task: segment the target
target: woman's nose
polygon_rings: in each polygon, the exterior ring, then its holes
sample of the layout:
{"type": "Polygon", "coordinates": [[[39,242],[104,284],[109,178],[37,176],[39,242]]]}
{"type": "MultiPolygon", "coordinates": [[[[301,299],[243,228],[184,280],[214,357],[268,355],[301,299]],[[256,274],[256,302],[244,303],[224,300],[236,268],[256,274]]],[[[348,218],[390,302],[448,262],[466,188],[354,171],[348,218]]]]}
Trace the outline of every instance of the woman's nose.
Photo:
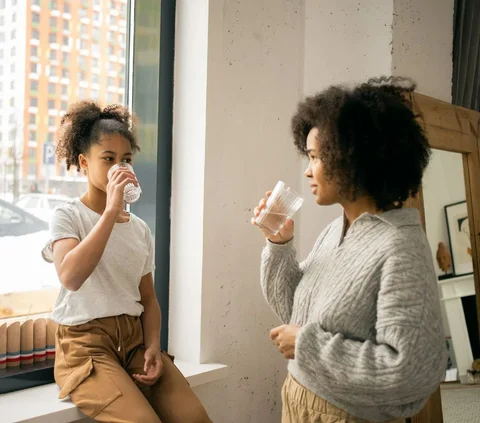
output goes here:
{"type": "Polygon", "coordinates": [[[310,165],[310,163],[306,169],[305,168],[304,174],[307,178],[311,178],[312,176],[312,174],[310,165]]]}

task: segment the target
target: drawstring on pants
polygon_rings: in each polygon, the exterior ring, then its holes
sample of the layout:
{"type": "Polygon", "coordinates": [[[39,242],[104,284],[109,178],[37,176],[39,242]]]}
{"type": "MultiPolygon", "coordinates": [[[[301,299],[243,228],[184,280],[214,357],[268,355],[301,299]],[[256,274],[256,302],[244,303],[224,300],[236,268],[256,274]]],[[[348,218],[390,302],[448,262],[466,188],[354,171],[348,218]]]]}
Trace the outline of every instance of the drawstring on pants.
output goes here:
{"type": "Polygon", "coordinates": [[[118,316],[115,316],[116,323],[117,327],[116,329],[116,333],[118,341],[118,346],[117,351],[120,352],[121,350],[121,331],[120,324],[118,318],[118,316]]]}

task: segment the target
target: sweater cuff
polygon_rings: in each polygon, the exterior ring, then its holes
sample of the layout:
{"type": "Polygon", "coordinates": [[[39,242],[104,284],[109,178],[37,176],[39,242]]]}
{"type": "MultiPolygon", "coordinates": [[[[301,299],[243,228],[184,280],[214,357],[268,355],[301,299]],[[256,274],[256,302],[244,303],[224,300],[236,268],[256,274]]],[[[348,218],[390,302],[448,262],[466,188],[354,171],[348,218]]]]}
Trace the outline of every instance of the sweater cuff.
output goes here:
{"type": "Polygon", "coordinates": [[[283,244],[279,244],[271,242],[267,237],[266,242],[266,247],[268,251],[273,253],[278,252],[285,252],[294,249],[294,238],[293,238],[289,241],[283,244]]]}

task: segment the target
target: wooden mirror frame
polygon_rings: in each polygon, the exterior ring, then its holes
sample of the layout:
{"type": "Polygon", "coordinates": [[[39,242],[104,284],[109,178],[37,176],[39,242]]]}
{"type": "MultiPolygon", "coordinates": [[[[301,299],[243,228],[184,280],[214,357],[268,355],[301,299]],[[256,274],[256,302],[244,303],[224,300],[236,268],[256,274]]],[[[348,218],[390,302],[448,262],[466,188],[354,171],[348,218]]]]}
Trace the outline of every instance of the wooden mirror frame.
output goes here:
{"type": "MultiPolygon", "coordinates": [[[[427,137],[432,148],[462,154],[466,193],[467,206],[469,217],[474,275],[475,291],[477,315],[480,328],[480,138],[480,113],[444,102],[430,97],[415,93],[408,95],[413,110],[425,131],[427,137]]],[[[415,423],[443,423],[440,390],[437,390],[420,413],[410,420],[415,423]]],[[[422,190],[417,197],[410,200],[405,206],[419,208],[425,230],[425,211],[422,190]]]]}

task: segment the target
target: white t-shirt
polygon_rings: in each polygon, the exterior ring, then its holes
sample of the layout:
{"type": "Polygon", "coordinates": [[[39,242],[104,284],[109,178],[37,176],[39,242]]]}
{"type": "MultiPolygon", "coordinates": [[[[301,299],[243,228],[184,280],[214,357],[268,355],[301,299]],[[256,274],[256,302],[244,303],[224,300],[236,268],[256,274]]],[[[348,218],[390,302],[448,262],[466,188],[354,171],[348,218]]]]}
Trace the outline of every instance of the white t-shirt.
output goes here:
{"type": "MultiPolygon", "coordinates": [[[[86,323],[94,319],[122,315],[141,316],[143,309],[139,288],[141,278],[154,270],[154,251],[151,233],[146,223],[134,214],[130,214],[130,220],[126,223],[115,223],[114,227],[98,265],[78,291],[74,292],[68,290],[62,286],[50,318],[59,324],[71,326],[86,323]]],[[[42,251],[43,258],[48,262],[52,262],[52,244],[56,241],[67,238],[74,238],[82,242],[99,220],[101,216],[86,206],[77,198],[60,206],[55,209],[50,225],[51,238],[42,251]]]]}

